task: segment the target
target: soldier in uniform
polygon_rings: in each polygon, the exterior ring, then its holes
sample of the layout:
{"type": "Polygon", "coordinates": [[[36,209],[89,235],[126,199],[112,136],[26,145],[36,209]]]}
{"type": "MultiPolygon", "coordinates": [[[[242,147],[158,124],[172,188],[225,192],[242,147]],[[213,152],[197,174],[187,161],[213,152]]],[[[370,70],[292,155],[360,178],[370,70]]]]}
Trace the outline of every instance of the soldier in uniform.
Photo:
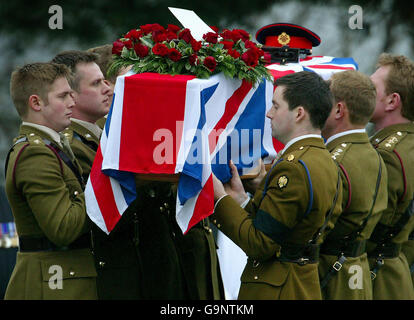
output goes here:
{"type": "Polygon", "coordinates": [[[322,292],[324,299],[351,300],[372,299],[372,288],[370,270],[367,255],[365,251],[366,241],[370,236],[383,211],[387,206],[387,172],[383,160],[370,143],[365,128],[375,108],[376,90],[370,78],[354,69],[334,74],[330,80],[330,88],[333,94],[335,103],[322,131],[322,135],[327,139],[326,145],[333,158],[340,166],[343,185],[343,211],[336,222],[333,230],[329,233],[321,246],[319,268],[322,292]]]}
{"type": "Polygon", "coordinates": [[[213,223],[240,247],[249,257],[241,278],[241,286],[238,299],[322,299],[318,271],[318,259],[319,245],[327,231],[333,227],[332,223],[341,211],[342,193],[342,185],[338,168],[326,148],[320,132],[333,106],[332,96],[327,85],[318,74],[310,72],[298,72],[275,80],[276,87],[272,101],[273,105],[267,116],[271,120],[272,136],[284,143],[285,147],[280,153],[280,157],[262,181],[253,197],[242,210],[241,205],[245,205],[248,199],[234,165],[231,165],[233,178],[225,188],[214,175],[215,209],[211,218],[213,223]]]}
{"type": "Polygon", "coordinates": [[[413,204],[414,188],[414,157],[414,123],[414,63],[404,56],[399,56],[383,53],[379,57],[377,70],[371,75],[371,79],[376,87],[377,94],[376,107],[371,120],[374,124],[376,133],[371,137],[371,142],[384,159],[388,174],[388,206],[384,211],[369,240],[367,247],[373,278],[373,299],[414,299],[414,290],[406,255],[401,252],[401,248],[407,241],[414,228],[414,208],[413,204]]]}
{"type": "MultiPolygon", "coordinates": [[[[59,53],[52,61],[66,65],[71,69],[73,76],[72,86],[74,90],[74,98],[75,104],[70,126],[63,132],[70,142],[73,151],[83,170],[83,178],[87,181],[97,151],[102,130],[95,122],[108,114],[113,92],[97,64],[98,56],[93,53],[73,50],[59,53]]],[[[143,297],[140,288],[141,279],[140,264],[134,241],[134,235],[133,212],[128,212],[116,228],[109,236],[95,225],[92,226],[93,234],[93,250],[97,272],[97,287],[99,299],[139,299],[143,297]]],[[[132,206],[129,211],[133,211],[132,206]]]]}
{"type": "Polygon", "coordinates": [[[90,245],[90,228],[85,209],[85,201],[83,190],[82,170],[74,157],[67,140],[58,133],[70,125],[70,118],[74,104],[72,96],[73,92],[67,80],[70,76],[70,71],[65,66],[49,63],[35,63],[23,66],[12,73],[10,90],[12,99],[23,122],[20,128],[20,133],[10,151],[6,167],[6,192],[15,220],[19,241],[19,250],[16,263],[5,295],[5,299],[96,299],[96,271],[90,245]]]}

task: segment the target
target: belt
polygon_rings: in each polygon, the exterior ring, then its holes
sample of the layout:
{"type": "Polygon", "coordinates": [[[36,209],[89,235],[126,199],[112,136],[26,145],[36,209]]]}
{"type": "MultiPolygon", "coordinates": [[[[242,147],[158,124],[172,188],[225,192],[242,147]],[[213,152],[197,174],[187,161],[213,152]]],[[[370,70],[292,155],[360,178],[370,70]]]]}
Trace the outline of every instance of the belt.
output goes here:
{"type": "Polygon", "coordinates": [[[20,252],[26,252],[49,251],[65,251],[70,250],[87,248],[91,248],[91,243],[90,234],[88,233],[82,235],[77,239],[67,246],[60,247],[51,242],[48,238],[44,237],[39,238],[27,237],[19,237],[19,248],[20,252]]]}
{"type": "Polygon", "coordinates": [[[366,250],[366,240],[353,241],[346,243],[342,242],[343,240],[336,241],[330,240],[332,241],[325,241],[321,246],[321,250],[320,250],[322,254],[338,256],[343,255],[346,257],[357,257],[362,255],[366,250]],[[341,245],[341,242],[345,244],[341,245]]]}
{"type": "Polygon", "coordinates": [[[281,250],[280,256],[276,257],[276,260],[283,262],[298,263],[296,264],[303,265],[313,263],[317,263],[319,259],[319,249],[320,249],[319,245],[313,244],[304,245],[288,244],[283,244],[281,250]]]}
{"type": "Polygon", "coordinates": [[[389,242],[390,243],[385,243],[381,245],[378,245],[376,249],[368,254],[370,258],[374,257],[387,258],[394,258],[399,256],[401,250],[402,244],[393,243],[389,242]]]}

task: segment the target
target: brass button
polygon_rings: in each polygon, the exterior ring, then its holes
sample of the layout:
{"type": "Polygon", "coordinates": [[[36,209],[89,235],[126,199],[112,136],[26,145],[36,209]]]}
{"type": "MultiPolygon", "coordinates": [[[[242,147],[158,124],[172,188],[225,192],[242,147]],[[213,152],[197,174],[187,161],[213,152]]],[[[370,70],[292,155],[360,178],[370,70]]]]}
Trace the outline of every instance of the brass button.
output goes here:
{"type": "Polygon", "coordinates": [[[220,228],[221,226],[221,224],[217,224],[217,227],[220,228]]]}
{"type": "Polygon", "coordinates": [[[33,141],[34,143],[39,144],[40,142],[41,141],[37,139],[33,141]]]}
{"type": "Polygon", "coordinates": [[[254,280],[258,280],[258,276],[256,276],[258,275],[254,276],[254,280]]]}
{"type": "Polygon", "coordinates": [[[99,265],[102,269],[104,267],[106,263],[103,261],[99,261],[99,265]]]}
{"type": "Polygon", "coordinates": [[[29,136],[31,136],[31,137],[36,135],[34,133],[30,133],[29,136]]]}
{"type": "Polygon", "coordinates": [[[402,136],[402,133],[401,132],[397,132],[397,135],[402,136]]]}
{"type": "Polygon", "coordinates": [[[91,138],[91,135],[87,133],[85,136],[87,138],[91,138]]]}
{"type": "Polygon", "coordinates": [[[78,191],[74,191],[74,196],[76,196],[80,193],[78,191]]]}
{"type": "Polygon", "coordinates": [[[302,146],[298,149],[303,150],[305,148],[302,146]]]}
{"type": "Polygon", "coordinates": [[[168,203],[164,203],[164,207],[166,208],[170,208],[169,207],[168,203]]]}
{"type": "Polygon", "coordinates": [[[258,261],[254,260],[252,264],[253,269],[254,268],[257,268],[258,267],[260,263],[258,261]]]}
{"type": "Polygon", "coordinates": [[[344,149],[347,145],[344,143],[340,145],[343,147],[344,149]]]}
{"type": "Polygon", "coordinates": [[[73,271],[71,271],[70,270],[69,275],[73,277],[74,275],[75,277],[75,272],[73,271]]]}
{"type": "Polygon", "coordinates": [[[160,207],[160,212],[164,212],[165,210],[165,208],[164,207],[160,207]]]}

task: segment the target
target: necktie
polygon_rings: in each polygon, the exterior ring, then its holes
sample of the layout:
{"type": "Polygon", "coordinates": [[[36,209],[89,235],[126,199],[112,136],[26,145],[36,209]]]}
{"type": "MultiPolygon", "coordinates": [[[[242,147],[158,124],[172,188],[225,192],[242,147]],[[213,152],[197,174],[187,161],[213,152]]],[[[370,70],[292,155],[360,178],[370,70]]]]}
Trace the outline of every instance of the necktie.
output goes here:
{"type": "Polygon", "coordinates": [[[75,157],[73,152],[70,146],[69,142],[67,138],[64,134],[60,133],[59,132],[60,138],[60,140],[63,147],[63,151],[65,152],[72,162],[75,160],[75,157]]]}

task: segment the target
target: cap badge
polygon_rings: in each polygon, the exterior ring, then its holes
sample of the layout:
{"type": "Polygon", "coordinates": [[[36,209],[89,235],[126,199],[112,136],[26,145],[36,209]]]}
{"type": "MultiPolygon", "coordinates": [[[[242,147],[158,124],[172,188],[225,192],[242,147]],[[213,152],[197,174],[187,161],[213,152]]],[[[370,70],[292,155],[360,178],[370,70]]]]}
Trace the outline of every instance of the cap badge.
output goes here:
{"type": "Polygon", "coordinates": [[[293,156],[292,154],[288,156],[287,159],[289,162],[293,161],[295,159],[294,154],[293,156]]]}
{"type": "Polygon", "coordinates": [[[281,176],[278,180],[278,185],[280,189],[281,189],[287,186],[288,182],[288,178],[284,175],[285,176],[281,176]]]}
{"type": "Polygon", "coordinates": [[[291,40],[289,35],[284,32],[282,32],[278,37],[278,42],[283,46],[289,44],[290,40],[291,40]]]}

